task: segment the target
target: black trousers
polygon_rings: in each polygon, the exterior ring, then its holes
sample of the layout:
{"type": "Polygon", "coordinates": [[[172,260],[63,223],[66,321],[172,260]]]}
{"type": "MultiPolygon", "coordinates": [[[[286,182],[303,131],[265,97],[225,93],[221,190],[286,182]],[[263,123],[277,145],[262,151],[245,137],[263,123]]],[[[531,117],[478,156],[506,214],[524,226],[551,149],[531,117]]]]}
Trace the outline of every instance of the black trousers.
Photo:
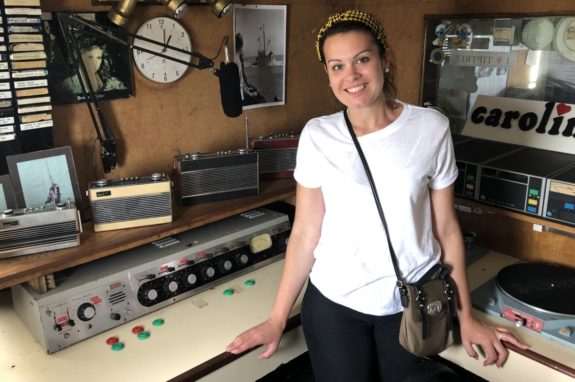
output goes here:
{"type": "Polygon", "coordinates": [[[315,382],[346,382],[401,381],[420,359],[405,350],[398,342],[401,313],[387,316],[377,316],[364,314],[338,304],[328,299],[310,282],[306,290],[302,304],[301,320],[305,338],[309,351],[315,382]]]}

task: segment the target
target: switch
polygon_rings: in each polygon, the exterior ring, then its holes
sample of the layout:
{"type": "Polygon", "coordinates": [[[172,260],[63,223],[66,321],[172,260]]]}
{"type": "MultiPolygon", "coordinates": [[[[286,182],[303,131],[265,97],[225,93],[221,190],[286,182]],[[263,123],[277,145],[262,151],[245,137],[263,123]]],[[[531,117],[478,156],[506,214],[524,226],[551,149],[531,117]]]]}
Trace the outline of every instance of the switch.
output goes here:
{"type": "Polygon", "coordinates": [[[110,315],[110,318],[113,320],[117,321],[121,319],[121,315],[120,314],[116,312],[112,312],[110,315]]]}

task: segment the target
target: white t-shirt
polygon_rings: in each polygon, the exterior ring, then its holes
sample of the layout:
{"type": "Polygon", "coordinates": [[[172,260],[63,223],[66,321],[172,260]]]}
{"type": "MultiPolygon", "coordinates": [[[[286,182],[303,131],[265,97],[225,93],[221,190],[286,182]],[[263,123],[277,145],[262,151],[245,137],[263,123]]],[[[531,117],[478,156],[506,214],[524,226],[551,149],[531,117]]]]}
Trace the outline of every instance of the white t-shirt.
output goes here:
{"type": "MultiPolygon", "coordinates": [[[[335,302],[366,314],[385,315],[396,313],[402,310],[396,286],[396,278],[390,256],[385,234],[363,166],[346,126],[343,111],[334,114],[312,119],[305,126],[300,136],[294,176],[298,183],[307,188],[321,188],[325,205],[325,213],[319,242],[314,251],[315,261],[310,276],[312,282],[325,296],[335,302]]],[[[453,149],[448,119],[435,110],[404,104],[404,109],[396,120],[385,128],[358,138],[374,178],[402,274],[407,281],[417,280],[433,265],[439,261],[441,249],[432,232],[432,221],[429,188],[442,189],[453,183],[458,175],[453,149]]]]}

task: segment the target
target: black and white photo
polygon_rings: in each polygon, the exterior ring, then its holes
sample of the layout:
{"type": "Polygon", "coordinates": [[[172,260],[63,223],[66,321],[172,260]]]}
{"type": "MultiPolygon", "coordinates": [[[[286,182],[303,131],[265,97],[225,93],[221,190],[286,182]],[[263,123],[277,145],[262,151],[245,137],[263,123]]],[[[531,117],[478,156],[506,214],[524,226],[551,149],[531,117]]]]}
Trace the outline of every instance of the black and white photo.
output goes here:
{"type": "Polygon", "coordinates": [[[242,104],[244,109],[285,104],[286,30],[287,7],[283,5],[234,5],[234,61],[238,66],[240,74],[240,83],[242,98],[242,104]]]}

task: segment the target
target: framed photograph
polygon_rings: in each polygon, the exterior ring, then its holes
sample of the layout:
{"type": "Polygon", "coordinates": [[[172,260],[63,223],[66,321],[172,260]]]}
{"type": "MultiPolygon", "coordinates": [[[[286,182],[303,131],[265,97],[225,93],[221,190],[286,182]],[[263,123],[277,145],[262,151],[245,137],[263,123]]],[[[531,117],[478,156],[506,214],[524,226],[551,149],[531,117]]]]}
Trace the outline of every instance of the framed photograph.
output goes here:
{"type": "Polygon", "coordinates": [[[10,209],[13,209],[17,207],[14,196],[14,193],[9,175],[2,175],[0,178],[0,212],[10,209]]]}
{"type": "MultiPolygon", "coordinates": [[[[133,87],[130,48],[99,35],[85,32],[76,34],[81,57],[88,73],[88,79],[84,79],[84,85],[89,81],[95,93],[99,100],[107,100],[127,98],[133,94],[133,87]]],[[[48,79],[49,89],[53,104],[68,104],[85,102],[80,80],[76,74],[74,66],[68,61],[70,55],[66,47],[64,33],[60,28],[58,21],[58,13],[43,13],[42,18],[45,47],[47,57],[48,79]]],[[[94,13],[77,13],[84,18],[105,25],[111,24],[107,18],[107,12],[96,12],[94,13]]]]}
{"type": "Polygon", "coordinates": [[[234,62],[238,65],[240,72],[240,83],[242,98],[242,104],[244,109],[285,104],[286,50],[286,35],[287,5],[241,5],[235,4],[234,9],[234,62]]]}
{"type": "Polygon", "coordinates": [[[82,213],[82,201],[72,152],[70,146],[56,148],[9,156],[7,158],[10,177],[12,181],[16,203],[19,208],[34,208],[48,204],[71,201],[75,203],[78,210],[82,213]]]}

